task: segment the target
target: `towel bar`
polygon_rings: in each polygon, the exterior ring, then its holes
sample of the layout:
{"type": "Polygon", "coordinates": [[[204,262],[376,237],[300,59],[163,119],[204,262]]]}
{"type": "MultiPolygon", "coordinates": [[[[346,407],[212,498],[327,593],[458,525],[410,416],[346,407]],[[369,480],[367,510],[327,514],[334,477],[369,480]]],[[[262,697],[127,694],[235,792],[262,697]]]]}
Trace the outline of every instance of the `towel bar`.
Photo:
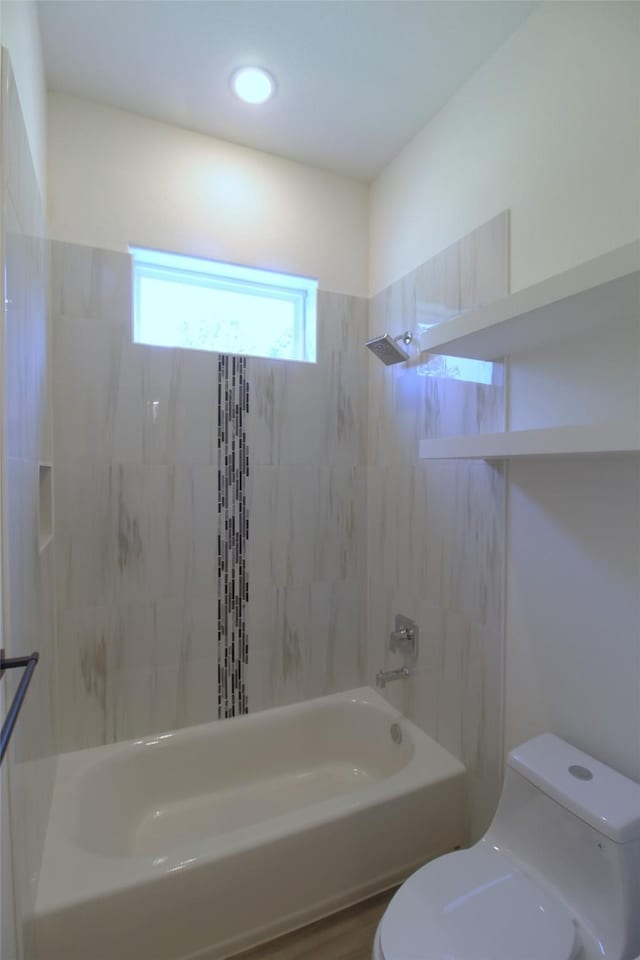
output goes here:
{"type": "Polygon", "coordinates": [[[4,650],[0,650],[0,678],[4,675],[5,669],[26,668],[17,689],[0,732],[0,763],[2,762],[34,671],[39,659],[39,655],[36,651],[27,657],[5,658],[4,650]]]}

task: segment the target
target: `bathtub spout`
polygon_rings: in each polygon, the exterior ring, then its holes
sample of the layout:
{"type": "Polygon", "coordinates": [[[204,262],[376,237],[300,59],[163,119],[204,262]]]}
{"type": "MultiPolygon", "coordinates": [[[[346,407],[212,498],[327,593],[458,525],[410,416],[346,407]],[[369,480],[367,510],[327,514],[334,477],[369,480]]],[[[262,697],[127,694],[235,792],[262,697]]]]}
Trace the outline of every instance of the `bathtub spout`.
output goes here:
{"type": "Polygon", "coordinates": [[[389,671],[379,671],[376,675],[376,684],[379,688],[383,689],[388,682],[401,679],[408,679],[410,672],[406,665],[398,669],[389,671]]]}

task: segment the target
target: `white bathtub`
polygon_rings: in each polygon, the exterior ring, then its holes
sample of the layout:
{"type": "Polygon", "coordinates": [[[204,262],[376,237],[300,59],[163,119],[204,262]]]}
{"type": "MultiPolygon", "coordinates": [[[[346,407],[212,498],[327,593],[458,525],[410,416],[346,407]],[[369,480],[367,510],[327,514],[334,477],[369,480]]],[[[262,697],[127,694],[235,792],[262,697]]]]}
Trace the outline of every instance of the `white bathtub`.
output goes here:
{"type": "Polygon", "coordinates": [[[374,690],[364,688],[295,705],[130,742],[60,756],[36,904],[35,931],[39,960],[217,960],[324,915],[399,881],[418,865],[466,842],[466,774],[459,762],[409,722],[399,717],[374,690]],[[402,743],[392,740],[391,725],[400,722],[402,743]]]}

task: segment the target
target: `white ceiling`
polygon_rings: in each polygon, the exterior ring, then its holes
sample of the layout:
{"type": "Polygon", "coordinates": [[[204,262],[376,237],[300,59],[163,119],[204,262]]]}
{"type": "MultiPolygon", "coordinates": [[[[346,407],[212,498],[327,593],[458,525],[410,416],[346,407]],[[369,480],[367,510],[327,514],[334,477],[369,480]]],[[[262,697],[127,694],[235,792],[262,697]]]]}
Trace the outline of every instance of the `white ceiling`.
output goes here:
{"type": "Polygon", "coordinates": [[[373,178],[530,13],[533,3],[478,0],[293,0],[136,0],[40,0],[39,12],[48,84],[51,89],[72,93],[207,134],[364,179],[373,178]],[[278,81],[277,97],[262,107],[243,105],[229,91],[228,78],[234,68],[247,63],[268,67],[278,81]]]}

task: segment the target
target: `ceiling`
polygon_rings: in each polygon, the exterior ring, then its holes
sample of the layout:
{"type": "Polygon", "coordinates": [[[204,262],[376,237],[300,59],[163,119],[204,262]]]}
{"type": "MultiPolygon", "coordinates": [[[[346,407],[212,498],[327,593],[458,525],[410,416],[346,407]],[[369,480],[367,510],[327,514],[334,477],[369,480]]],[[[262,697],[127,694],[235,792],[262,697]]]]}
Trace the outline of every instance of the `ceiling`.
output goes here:
{"type": "Polygon", "coordinates": [[[120,0],[41,0],[38,5],[48,85],[51,89],[79,95],[182,127],[366,180],[380,171],[531,12],[533,3],[480,0],[292,0],[120,0]],[[277,97],[262,107],[243,105],[229,91],[231,70],[242,64],[263,65],[277,77],[277,97]]]}

